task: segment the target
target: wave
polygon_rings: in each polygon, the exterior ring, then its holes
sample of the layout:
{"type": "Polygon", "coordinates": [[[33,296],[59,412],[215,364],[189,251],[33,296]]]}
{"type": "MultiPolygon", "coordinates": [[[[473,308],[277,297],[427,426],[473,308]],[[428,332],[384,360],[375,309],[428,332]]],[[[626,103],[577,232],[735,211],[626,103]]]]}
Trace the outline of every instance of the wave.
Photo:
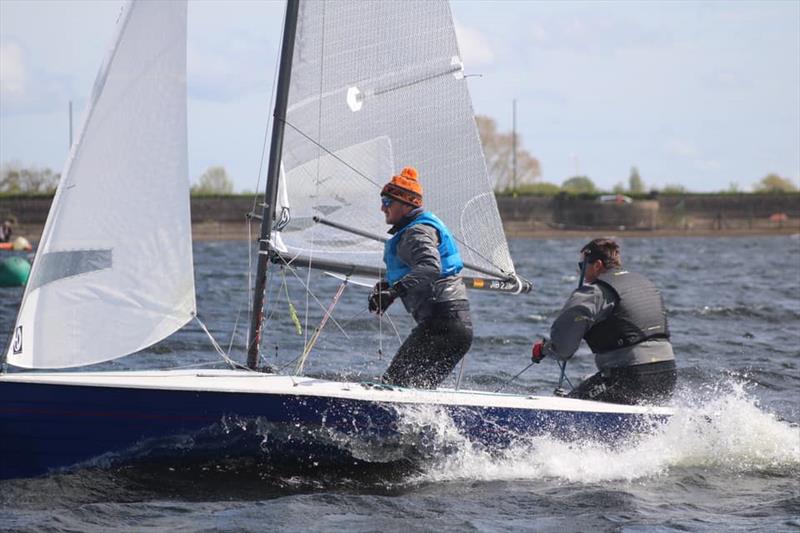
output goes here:
{"type": "Polygon", "coordinates": [[[674,308],[669,309],[669,315],[674,316],[688,316],[712,318],[752,318],[769,319],[792,320],[800,319],[800,314],[795,310],[772,306],[757,306],[735,305],[733,306],[705,306],[697,308],[690,308],[686,309],[674,308]]]}
{"type": "Polygon", "coordinates": [[[79,477],[98,468],[134,480],[157,479],[165,472],[193,481],[200,496],[214,491],[218,484],[241,483],[243,474],[255,489],[265,483],[273,488],[254,491],[264,496],[290,491],[326,490],[332,487],[391,490],[433,482],[548,479],[580,484],[645,480],[691,469],[698,471],[738,475],[751,473],[792,479],[800,474],[800,428],[763,409],[748,390],[753,384],[729,378],[696,389],[681,391],[673,403],[674,414],[668,422],[614,443],[583,438],[568,440],[549,435],[517,437],[508,447],[495,448],[469,440],[443,407],[420,405],[398,407],[390,434],[370,427],[355,432],[333,425],[311,428],[296,424],[270,424],[263,420],[229,416],[198,433],[144,442],[127,451],[90,460],[79,477]]]}
{"type": "Polygon", "coordinates": [[[675,413],[669,422],[651,433],[611,446],[591,440],[567,442],[548,436],[522,439],[499,455],[473,445],[448,428],[442,428],[439,433],[448,443],[447,449],[458,449],[419,475],[418,482],[431,482],[466,480],[506,480],[556,478],[570,482],[590,484],[614,480],[631,481],[667,475],[673,469],[695,468],[727,471],[734,474],[755,473],[796,476],[800,471],[800,427],[781,420],[760,408],[757,400],[746,393],[744,384],[734,382],[712,388],[711,394],[686,393],[674,403],[675,413]],[[724,389],[724,393],[715,398],[713,393],[724,389]]]}

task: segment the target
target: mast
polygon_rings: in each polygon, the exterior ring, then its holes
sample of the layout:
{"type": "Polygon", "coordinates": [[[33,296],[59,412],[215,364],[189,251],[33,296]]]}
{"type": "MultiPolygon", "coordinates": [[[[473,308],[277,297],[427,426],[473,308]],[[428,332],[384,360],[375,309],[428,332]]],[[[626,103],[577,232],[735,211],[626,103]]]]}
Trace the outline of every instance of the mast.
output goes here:
{"type": "Polygon", "coordinates": [[[247,366],[251,369],[257,369],[259,352],[265,295],[266,278],[271,235],[279,180],[284,130],[290,83],[292,62],[299,8],[299,0],[288,0],[285,18],[272,131],[266,188],[259,243],[259,253],[257,259],[257,270],[251,312],[251,321],[249,330],[247,366]]]}

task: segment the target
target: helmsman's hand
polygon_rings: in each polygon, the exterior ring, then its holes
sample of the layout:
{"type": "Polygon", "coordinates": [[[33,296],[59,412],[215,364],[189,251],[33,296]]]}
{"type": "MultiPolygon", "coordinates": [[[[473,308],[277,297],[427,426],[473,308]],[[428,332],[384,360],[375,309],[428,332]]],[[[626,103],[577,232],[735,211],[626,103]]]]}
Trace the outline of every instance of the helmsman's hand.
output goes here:
{"type": "Polygon", "coordinates": [[[369,311],[380,315],[384,314],[386,310],[398,296],[397,290],[389,286],[387,282],[383,281],[376,284],[368,298],[368,307],[369,311]]]}
{"type": "Polygon", "coordinates": [[[531,350],[532,356],[531,358],[534,363],[540,363],[545,356],[543,349],[545,340],[541,339],[534,343],[531,350]]]}

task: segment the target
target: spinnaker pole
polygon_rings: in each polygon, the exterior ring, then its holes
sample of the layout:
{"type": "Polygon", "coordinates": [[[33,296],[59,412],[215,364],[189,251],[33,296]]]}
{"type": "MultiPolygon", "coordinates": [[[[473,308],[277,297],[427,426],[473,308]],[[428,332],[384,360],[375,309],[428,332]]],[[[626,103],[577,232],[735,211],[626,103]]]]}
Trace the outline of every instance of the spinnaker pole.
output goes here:
{"type": "Polygon", "coordinates": [[[257,269],[251,311],[251,321],[249,331],[247,366],[254,370],[258,368],[260,343],[263,317],[266,280],[272,228],[280,176],[281,158],[291,75],[292,62],[300,0],[288,0],[285,18],[272,130],[264,206],[262,213],[261,228],[259,243],[259,253],[257,257],[257,269]]]}

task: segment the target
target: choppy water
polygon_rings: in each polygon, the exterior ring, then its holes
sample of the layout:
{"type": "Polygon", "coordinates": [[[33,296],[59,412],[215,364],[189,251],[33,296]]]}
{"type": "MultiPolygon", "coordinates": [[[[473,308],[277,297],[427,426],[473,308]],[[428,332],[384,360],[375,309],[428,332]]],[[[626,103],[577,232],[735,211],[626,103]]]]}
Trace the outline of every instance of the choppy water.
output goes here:
{"type": "MultiPolygon", "coordinates": [[[[14,530],[58,530],[77,531],[119,529],[322,531],[470,530],[651,531],[799,531],[800,521],[800,240],[793,237],[623,239],[625,266],[647,274],[661,285],[668,307],[681,384],[676,417],[657,434],[611,448],[588,442],[566,444],[547,437],[522,441],[498,457],[468,444],[442,419],[419,411],[407,423],[434,429],[429,454],[404,469],[377,466],[349,470],[289,469],[256,460],[155,468],[90,469],[39,479],[0,482],[0,528],[14,530]]],[[[527,365],[530,345],[536,334],[543,334],[575,284],[576,251],[586,239],[515,240],[510,243],[517,268],[537,283],[533,294],[519,297],[471,292],[477,334],[464,371],[464,387],[494,390],[527,365]]],[[[367,290],[348,286],[333,316],[345,334],[330,321],[308,360],[307,374],[350,379],[373,379],[384,370],[400,341],[392,326],[363,312],[367,290]]],[[[238,332],[233,337],[233,354],[241,360],[247,304],[245,242],[196,243],[199,314],[226,348],[238,319],[238,332]]],[[[217,361],[202,331],[194,324],[146,352],[101,366],[106,369],[189,365],[217,361]]],[[[296,335],[278,275],[273,278],[270,330],[264,346],[272,364],[287,365],[298,355],[307,334],[296,335]]],[[[550,393],[559,377],[555,362],[545,360],[509,386],[508,391],[550,393]]],[[[287,288],[305,330],[312,333],[322,314],[319,305],[305,296],[299,280],[288,274],[287,288]]],[[[0,288],[0,343],[11,328],[20,290],[0,288]]],[[[301,271],[324,307],[328,305],[339,281],[301,271]]],[[[567,369],[573,381],[594,369],[588,352],[583,348],[567,369]]],[[[398,304],[389,315],[402,336],[410,329],[410,322],[398,304]]]]}

